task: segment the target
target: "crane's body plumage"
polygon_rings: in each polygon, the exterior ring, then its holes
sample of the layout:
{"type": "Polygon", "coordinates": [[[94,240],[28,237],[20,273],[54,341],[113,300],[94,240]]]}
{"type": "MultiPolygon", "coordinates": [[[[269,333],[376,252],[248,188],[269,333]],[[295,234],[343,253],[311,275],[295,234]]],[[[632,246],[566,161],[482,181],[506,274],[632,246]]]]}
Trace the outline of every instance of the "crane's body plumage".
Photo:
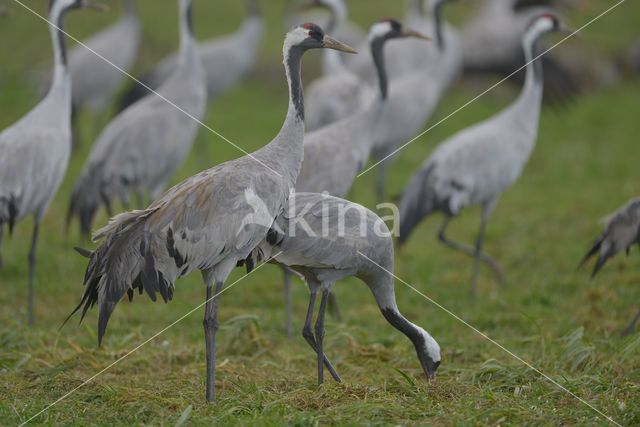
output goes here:
{"type": "Polygon", "coordinates": [[[124,15],[117,22],[89,38],[82,43],[86,46],[78,46],[69,52],[69,64],[73,82],[72,99],[72,105],[76,108],[89,108],[95,110],[101,110],[108,106],[113,96],[120,87],[127,76],[119,70],[129,71],[135,61],[140,41],[141,33],[140,25],[133,0],[125,0],[124,4],[125,10],[124,15]],[[96,53],[108,60],[111,64],[99,57],[96,53]]]}
{"type": "Polygon", "coordinates": [[[81,230],[88,235],[92,219],[99,206],[103,203],[110,209],[111,200],[116,197],[127,204],[132,193],[142,199],[146,193],[155,198],[165,189],[168,181],[189,153],[199,127],[199,122],[205,114],[207,100],[204,71],[185,14],[190,12],[182,8],[181,24],[182,36],[181,58],[179,64],[157,92],[150,94],[122,112],[108,125],[98,137],[81,175],[75,186],[68,215],[76,214],[80,218],[81,230]]]}

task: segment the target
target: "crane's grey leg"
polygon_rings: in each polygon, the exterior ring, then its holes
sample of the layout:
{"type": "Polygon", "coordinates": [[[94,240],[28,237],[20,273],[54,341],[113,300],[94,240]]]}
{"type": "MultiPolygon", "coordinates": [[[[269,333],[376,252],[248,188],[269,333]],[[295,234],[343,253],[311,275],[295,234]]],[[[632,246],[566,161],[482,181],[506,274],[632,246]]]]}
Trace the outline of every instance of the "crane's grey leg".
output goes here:
{"type": "Polygon", "coordinates": [[[327,302],[329,298],[330,290],[327,288],[323,290],[321,301],[315,326],[315,335],[317,347],[317,356],[318,382],[318,386],[324,383],[324,361],[323,342],[325,333],[324,322],[327,302]]]}
{"type": "Polygon", "coordinates": [[[476,297],[477,293],[477,285],[479,269],[480,258],[482,254],[482,249],[486,227],[487,222],[491,211],[491,207],[486,205],[483,209],[479,231],[476,239],[474,251],[472,271],[472,279],[471,288],[472,296],[476,297]]]}
{"type": "MultiPolygon", "coordinates": [[[[475,257],[476,250],[469,246],[450,240],[446,235],[446,230],[452,218],[453,217],[447,216],[440,228],[438,235],[440,241],[447,246],[455,250],[459,251],[472,257],[475,257]]],[[[480,252],[478,256],[480,260],[488,265],[494,272],[499,283],[504,283],[504,276],[502,270],[496,261],[490,256],[482,252],[480,252]]]]}
{"type": "Polygon", "coordinates": [[[337,321],[341,322],[342,318],[340,310],[335,294],[332,290],[329,294],[328,304],[328,308],[330,313],[337,321]]]}
{"type": "Polygon", "coordinates": [[[2,244],[3,236],[4,226],[0,221],[0,270],[2,270],[3,266],[3,262],[1,250],[2,248],[2,244]]]}
{"type": "Polygon", "coordinates": [[[632,334],[635,330],[637,322],[640,320],[640,310],[639,310],[628,326],[623,330],[621,334],[625,336],[632,334]]]}
{"type": "Polygon", "coordinates": [[[32,326],[34,322],[34,282],[35,278],[36,256],[36,249],[39,232],[40,219],[37,216],[34,220],[34,224],[31,243],[31,247],[28,255],[29,271],[28,317],[28,322],[29,326],[32,326]]]}
{"type": "MultiPolygon", "coordinates": [[[[309,305],[303,329],[302,334],[305,339],[316,354],[319,354],[318,348],[315,339],[311,326],[313,318],[313,314],[317,292],[317,287],[310,287],[310,298],[309,305]]],[[[338,374],[326,356],[323,354],[324,363],[332,376],[336,382],[342,382],[338,374]]]]}
{"type": "Polygon", "coordinates": [[[378,203],[383,203],[386,198],[386,180],[388,164],[387,161],[384,161],[377,166],[375,182],[376,198],[378,203]]]}
{"type": "Polygon", "coordinates": [[[285,327],[286,335],[288,339],[292,339],[292,309],[291,286],[291,272],[287,268],[283,267],[284,290],[285,304],[285,327]]]}
{"type": "Polygon", "coordinates": [[[206,392],[206,398],[207,402],[213,402],[215,398],[216,357],[216,335],[218,328],[218,304],[223,286],[223,282],[216,282],[215,294],[212,294],[212,287],[213,275],[209,274],[205,274],[206,288],[206,295],[205,314],[203,322],[205,335],[206,355],[207,369],[206,392]]]}

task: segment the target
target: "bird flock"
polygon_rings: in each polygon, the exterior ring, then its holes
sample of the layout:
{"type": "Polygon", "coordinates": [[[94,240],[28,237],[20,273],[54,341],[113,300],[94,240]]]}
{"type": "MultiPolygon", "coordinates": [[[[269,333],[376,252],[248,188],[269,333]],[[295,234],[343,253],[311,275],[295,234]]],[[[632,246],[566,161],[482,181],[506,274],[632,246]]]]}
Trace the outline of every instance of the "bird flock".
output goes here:
{"type": "MultiPolygon", "coordinates": [[[[310,297],[302,335],[317,356],[318,384],[323,383],[325,367],[337,382],[341,378],[324,352],[325,311],[340,313],[332,289],[342,278],[355,277],[367,284],[385,320],[411,341],[426,377],[433,380],[441,360],[440,346],[428,332],[404,317],[396,303],[394,288],[394,244],[403,245],[425,217],[438,212],[445,216],[437,237],[445,245],[472,257],[471,291],[476,295],[479,267],[486,263],[502,283],[505,271],[483,248],[485,229],[501,195],[518,180],[535,148],[543,101],[567,103],[584,90],[576,76],[551,54],[543,56],[546,34],[568,31],[560,19],[559,1],[482,0],[468,23],[459,30],[444,19],[449,0],[407,0],[404,20],[385,18],[372,24],[366,34],[351,21],[345,0],[299,0],[286,19],[294,23],[284,36],[282,56],[288,90],[288,111],[279,133],[259,150],[203,171],[166,190],[190,152],[208,106],[241,82],[254,67],[266,26],[258,0],[246,0],[246,18],[237,31],[224,37],[199,42],[193,24],[196,11],[192,0],[176,0],[180,47],[116,98],[144,45],[137,0],[122,0],[122,18],[67,53],[64,21],[68,11],[104,7],[92,0],[49,0],[48,19],[53,52],[53,68],[47,81],[50,87],[39,105],[0,134],[0,239],[26,217],[34,218],[28,261],[28,323],[34,323],[36,255],[40,224],[64,177],[72,153],[73,111],[102,111],[115,104],[119,112],[99,134],[74,185],[68,207],[67,228],[77,219],[82,235],[90,236],[97,211],[104,209],[112,220],[92,234],[96,249],[76,249],[88,259],[81,301],[70,317],[79,310],[83,319],[91,307],[98,306],[98,340],[101,344],[114,309],[126,294],[131,301],[136,291],[167,302],[173,298],[177,279],[200,270],[205,287],[206,400],[215,400],[216,341],[220,295],[231,272],[242,265],[250,272],[262,263],[276,264],[284,271],[286,334],[292,334],[291,275],[302,278],[309,288],[310,297]],[[452,85],[463,76],[488,73],[512,76],[523,87],[515,100],[497,115],[468,127],[439,144],[409,180],[399,199],[399,234],[397,242],[388,226],[377,214],[347,199],[356,178],[371,160],[375,167],[377,200],[387,201],[386,186],[396,152],[421,133],[452,85]],[[451,240],[446,233],[451,220],[473,205],[482,207],[479,231],[473,246],[451,240]],[[303,91],[302,61],[307,50],[322,49],[321,75],[303,91]],[[314,15],[321,27],[295,15],[308,9],[324,9],[328,15],[314,15]]],[[[608,218],[605,229],[581,263],[597,255],[594,276],[614,254],[640,244],[640,200],[635,199],[608,218]]],[[[639,311],[625,331],[631,334],[640,316],[639,311]]]]}

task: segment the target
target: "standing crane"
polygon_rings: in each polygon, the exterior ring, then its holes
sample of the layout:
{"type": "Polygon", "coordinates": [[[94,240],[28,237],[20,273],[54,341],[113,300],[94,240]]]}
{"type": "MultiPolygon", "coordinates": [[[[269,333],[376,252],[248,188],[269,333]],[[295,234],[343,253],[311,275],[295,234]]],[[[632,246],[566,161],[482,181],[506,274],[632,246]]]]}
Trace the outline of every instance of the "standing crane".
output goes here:
{"type": "Polygon", "coordinates": [[[513,104],[495,116],[460,132],[438,146],[422,167],[413,177],[403,193],[400,205],[400,243],[406,242],[413,230],[423,218],[437,211],[445,213],[445,219],[439,231],[439,241],[450,247],[473,257],[472,292],[476,294],[479,261],[483,261],[493,269],[499,281],[502,281],[502,272],[495,260],[482,251],[485,229],[489,216],[493,211],[501,194],[518,179],[535,146],[538,130],[543,88],[543,73],[540,61],[534,61],[542,37],[547,33],[564,30],[558,18],[554,14],[544,13],[533,20],[523,38],[522,43],[528,64],[526,82],[521,94],[513,104]],[[482,208],[481,224],[474,248],[449,240],[445,233],[452,218],[458,215],[463,208],[480,204],[482,208]]]}
{"type": "Polygon", "coordinates": [[[133,65],[137,54],[141,36],[141,30],[134,0],[123,0],[124,13],[121,19],[111,26],[96,34],[84,42],[86,46],[78,46],[69,52],[69,64],[73,83],[72,98],[72,104],[74,108],[79,110],[85,108],[95,111],[101,111],[108,107],[116,91],[120,88],[126,76],[120,70],[129,71],[133,65]],[[110,61],[113,65],[109,64],[99,57],[96,53],[110,61]]]}
{"type": "Polygon", "coordinates": [[[153,199],[157,198],[165,188],[167,182],[185,159],[193,143],[201,120],[206,112],[206,80],[193,32],[192,19],[192,0],[178,0],[179,9],[181,42],[179,64],[172,74],[158,90],[159,95],[150,94],[118,115],[99,135],[80,177],[74,186],[67,217],[68,224],[75,214],[79,217],[81,232],[88,236],[94,215],[101,204],[105,205],[108,215],[112,216],[111,201],[116,196],[127,206],[131,193],[137,196],[139,208],[147,192],[153,199]]]}
{"type": "MultiPolygon", "coordinates": [[[[259,5],[258,0],[246,0],[247,15],[245,20],[237,31],[229,35],[200,43],[198,49],[203,64],[207,79],[208,101],[213,102],[233,87],[243,78],[247,75],[254,65],[263,36],[265,24],[259,5]]],[[[173,72],[179,61],[179,53],[170,55],[166,58],[149,74],[141,78],[141,81],[146,87],[136,83],[124,96],[121,102],[121,109],[137,101],[148,93],[147,87],[154,89],[159,88],[173,72]]]]}
{"type": "Polygon", "coordinates": [[[300,71],[303,54],[309,49],[328,48],[354,53],[353,49],[327,36],[319,26],[307,23],[290,30],[286,36],[283,49],[284,62],[289,90],[289,108],[283,127],[273,141],[253,154],[219,165],[198,174],[173,187],[146,209],[117,215],[109,224],[94,235],[94,240],[104,240],[95,252],[85,252],[90,259],[85,278],[85,290],[81,301],[74,313],[82,307],[82,317],[95,304],[99,306],[98,339],[101,344],[109,319],[116,305],[127,292],[132,299],[134,289],[147,292],[154,302],[158,292],[166,303],[173,295],[175,280],[195,270],[201,270],[206,287],[205,317],[203,322],[206,342],[207,374],[206,398],[210,403],[215,397],[215,365],[218,301],[225,281],[238,262],[245,259],[266,236],[277,215],[282,212],[296,180],[303,158],[304,116],[303,93],[300,71]]]}
{"type": "MultiPolygon", "coordinates": [[[[597,274],[607,261],[621,251],[629,252],[634,245],[640,246],[640,198],[634,198],[625,205],[612,214],[606,219],[603,233],[597,239],[588,252],[581,261],[581,266],[588,262],[591,258],[597,254],[598,256],[592,275],[593,278],[597,274]]],[[[640,319],[640,309],[622,333],[624,335],[631,334],[635,329],[637,323],[640,319]]]]}
{"type": "MultiPolygon", "coordinates": [[[[378,74],[379,90],[378,96],[372,95],[373,99],[365,110],[330,125],[306,134],[304,142],[304,159],[300,173],[296,182],[296,190],[302,192],[326,193],[343,198],[351,188],[356,176],[368,160],[375,135],[376,125],[382,116],[388,96],[388,79],[385,66],[384,47],[389,40],[408,38],[428,39],[430,38],[412,29],[404,28],[398,20],[386,19],[373,25],[369,32],[369,39],[371,55],[378,74]]],[[[290,283],[291,275],[287,269],[283,267],[286,315],[286,333],[291,338],[291,298],[290,283]]],[[[339,318],[335,301],[332,294],[331,306],[339,318]]]]}
{"type": "Polygon", "coordinates": [[[340,383],[340,378],[324,352],[323,344],[325,311],[331,290],[336,282],[348,277],[357,277],[368,285],[385,319],[395,328],[407,336],[413,343],[421,365],[428,378],[433,379],[441,360],[440,347],[430,334],[420,327],[408,321],[400,312],[396,304],[394,286],[394,252],[391,234],[384,222],[377,215],[360,205],[327,195],[311,193],[296,193],[289,201],[290,211],[279,216],[266,238],[253,253],[248,266],[254,265],[261,260],[273,258],[273,262],[291,269],[304,279],[310,289],[310,299],[302,335],[317,355],[318,385],[324,381],[323,369],[325,365],[335,380],[340,383]],[[315,336],[311,326],[317,294],[320,290],[322,296],[315,325],[315,336]]]}
{"type": "Polygon", "coordinates": [[[389,100],[378,126],[377,134],[372,151],[372,158],[379,163],[376,168],[376,178],[375,185],[377,198],[380,203],[386,199],[386,178],[388,169],[392,162],[395,151],[418,135],[437,107],[444,93],[457,77],[462,68],[462,53],[456,31],[442,21],[442,7],[451,0],[428,0],[432,18],[432,26],[435,30],[438,53],[432,56],[432,63],[425,63],[415,71],[391,81],[389,100]]]}
{"type": "Polygon", "coordinates": [[[67,60],[66,39],[63,31],[64,17],[69,10],[80,8],[102,8],[89,0],[52,0],[49,6],[48,17],[54,55],[54,67],[51,87],[43,100],[23,118],[0,134],[0,244],[2,239],[3,227],[7,223],[10,234],[17,222],[30,215],[34,216],[33,230],[28,258],[29,272],[28,323],[32,326],[34,318],[34,288],[36,261],[36,249],[40,224],[54,195],[58,190],[67,168],[71,145],[70,119],[71,115],[71,77],[67,60]]]}

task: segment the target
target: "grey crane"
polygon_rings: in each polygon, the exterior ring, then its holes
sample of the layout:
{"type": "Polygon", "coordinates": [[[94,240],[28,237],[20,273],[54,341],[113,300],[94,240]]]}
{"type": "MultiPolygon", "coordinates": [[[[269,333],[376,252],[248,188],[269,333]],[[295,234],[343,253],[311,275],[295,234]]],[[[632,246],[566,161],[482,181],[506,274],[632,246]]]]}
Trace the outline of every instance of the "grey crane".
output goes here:
{"type": "Polygon", "coordinates": [[[450,0],[429,0],[432,17],[432,28],[436,28],[437,53],[432,56],[432,63],[424,64],[415,71],[391,81],[389,99],[383,115],[378,126],[377,134],[372,151],[372,158],[379,163],[375,169],[376,177],[375,185],[377,198],[381,203],[386,197],[386,178],[388,170],[394,160],[394,152],[419,134],[437,107],[443,95],[451,84],[457,78],[462,66],[462,52],[456,30],[442,22],[442,7],[450,0]]]}
{"type": "Polygon", "coordinates": [[[181,41],[179,64],[158,91],[160,95],[150,94],[118,115],[100,134],[89,156],[81,175],[75,185],[68,210],[67,223],[77,214],[80,221],[81,232],[88,236],[94,215],[101,204],[105,205],[108,214],[112,217],[111,200],[117,197],[127,206],[131,193],[136,194],[139,206],[147,193],[155,200],[165,188],[167,182],[182,163],[190,150],[199,126],[198,121],[205,115],[207,95],[205,83],[206,79],[193,35],[192,18],[192,0],[178,0],[181,41]]]}
{"type": "Polygon", "coordinates": [[[86,46],[78,46],[69,52],[69,65],[73,82],[72,99],[73,108],[80,109],[86,108],[96,111],[100,111],[108,107],[115,93],[121,86],[126,76],[118,69],[109,64],[93,52],[96,52],[124,71],[129,71],[133,65],[137,55],[141,34],[141,30],[134,0],[123,0],[124,15],[114,24],[94,35],[83,42],[86,46]]]}
{"type": "MultiPolygon", "coordinates": [[[[464,66],[465,74],[473,75],[480,74],[496,74],[508,77],[526,63],[519,42],[533,18],[545,12],[553,13],[559,1],[527,0],[486,0],[479,4],[479,10],[461,31],[464,54],[464,66]]],[[[551,103],[562,104],[572,99],[582,91],[579,84],[568,68],[551,53],[541,58],[545,77],[545,98],[551,103]]],[[[524,73],[518,73],[511,79],[520,84],[524,79],[524,73]]]]}
{"type": "MultiPolygon", "coordinates": [[[[202,60],[207,79],[208,98],[209,102],[213,102],[233,87],[250,72],[254,65],[263,36],[265,24],[259,5],[258,0],[246,0],[247,15],[240,28],[230,35],[213,39],[199,43],[198,50],[202,60]]],[[[160,87],[167,78],[174,71],[179,58],[179,53],[169,55],[149,74],[140,79],[143,84],[153,89],[160,87]]],[[[121,102],[121,108],[129,105],[147,94],[148,88],[135,83],[131,90],[127,92],[121,102]]]]}
{"type": "Polygon", "coordinates": [[[104,240],[95,252],[85,252],[90,258],[85,278],[85,290],[81,301],[74,312],[82,308],[83,316],[95,304],[99,305],[98,341],[102,341],[108,321],[116,305],[127,292],[131,299],[135,288],[147,292],[154,301],[158,291],[165,301],[172,299],[175,280],[197,269],[201,271],[206,287],[206,301],[204,322],[207,362],[207,376],[206,399],[212,401],[215,395],[215,362],[218,302],[225,280],[239,261],[244,260],[266,236],[277,215],[283,210],[297,177],[303,158],[304,115],[303,96],[300,72],[302,56],[307,50],[315,48],[330,48],[348,52],[356,51],[326,35],[320,27],[309,23],[294,28],[286,35],[283,51],[290,98],[288,112],[282,129],[272,142],[250,155],[214,167],[190,178],[169,190],[145,210],[129,212],[116,216],[109,224],[94,235],[94,240],[104,240]]]}
{"type": "Polygon", "coordinates": [[[71,77],[68,67],[66,45],[66,39],[62,30],[66,11],[78,8],[98,8],[97,4],[93,3],[88,0],[52,0],[49,5],[48,18],[50,23],[50,33],[53,45],[54,59],[54,69],[51,87],[44,99],[32,110],[15,124],[0,133],[0,244],[2,239],[3,227],[7,223],[10,234],[17,222],[30,215],[34,216],[33,231],[28,259],[29,267],[28,323],[32,326],[34,317],[34,288],[36,261],[36,250],[40,224],[54,195],[57,191],[66,171],[70,153],[71,141],[70,119],[71,115],[71,77]]]}
{"type": "Polygon", "coordinates": [[[324,353],[323,340],[325,332],[324,319],[330,292],[336,282],[348,277],[357,277],[369,287],[385,319],[395,328],[407,336],[413,343],[422,368],[429,379],[433,379],[441,361],[440,347],[430,334],[420,327],[408,321],[399,311],[395,298],[393,271],[394,265],[394,252],[391,234],[384,222],[376,214],[357,204],[335,197],[313,193],[296,193],[289,201],[289,209],[279,216],[266,238],[252,254],[252,260],[248,265],[254,265],[262,259],[269,259],[294,271],[307,282],[310,292],[310,299],[302,335],[317,355],[318,383],[323,384],[324,364],[335,380],[340,382],[340,377],[324,353]],[[322,294],[315,325],[315,335],[311,326],[318,291],[322,294]]]}
{"type": "Polygon", "coordinates": [[[523,38],[522,43],[528,63],[526,82],[521,94],[513,104],[492,118],[461,131],[439,145],[411,180],[403,193],[400,205],[400,243],[406,242],[413,230],[424,217],[438,211],[445,214],[445,219],[440,229],[439,236],[440,241],[453,249],[461,251],[473,257],[472,292],[476,293],[479,260],[487,263],[494,271],[499,281],[502,281],[502,272],[496,261],[482,251],[485,227],[488,219],[494,209],[501,194],[518,179],[535,146],[538,130],[543,88],[543,72],[539,61],[531,62],[539,48],[542,36],[550,32],[564,30],[556,15],[544,13],[533,20],[523,38]],[[458,215],[463,208],[480,204],[482,208],[481,224],[474,248],[454,242],[446,236],[446,230],[452,218],[458,215]]]}
{"type": "MultiPolygon", "coordinates": [[[[404,28],[398,20],[387,19],[373,24],[368,34],[373,61],[378,74],[379,89],[378,96],[372,95],[373,99],[365,110],[330,125],[306,134],[304,141],[304,158],[301,170],[296,183],[296,190],[303,192],[326,193],[339,197],[344,197],[350,189],[357,174],[367,162],[375,135],[376,125],[382,116],[388,95],[388,83],[384,55],[384,47],[389,40],[408,38],[428,39],[430,38],[412,29],[404,28]]],[[[291,315],[290,274],[284,267],[286,319],[286,334],[291,337],[291,315]]],[[[331,306],[340,317],[332,294],[331,306]]]]}
{"type": "MultiPolygon", "coordinates": [[[[614,257],[619,252],[624,251],[628,254],[631,248],[636,244],[640,247],[640,198],[634,198],[625,205],[617,210],[606,219],[603,233],[598,237],[593,245],[581,261],[580,266],[585,265],[593,256],[598,255],[592,274],[592,278],[596,275],[610,258],[614,257]]],[[[640,318],[640,309],[622,333],[624,335],[631,334],[635,329],[637,323],[640,318]]]]}

